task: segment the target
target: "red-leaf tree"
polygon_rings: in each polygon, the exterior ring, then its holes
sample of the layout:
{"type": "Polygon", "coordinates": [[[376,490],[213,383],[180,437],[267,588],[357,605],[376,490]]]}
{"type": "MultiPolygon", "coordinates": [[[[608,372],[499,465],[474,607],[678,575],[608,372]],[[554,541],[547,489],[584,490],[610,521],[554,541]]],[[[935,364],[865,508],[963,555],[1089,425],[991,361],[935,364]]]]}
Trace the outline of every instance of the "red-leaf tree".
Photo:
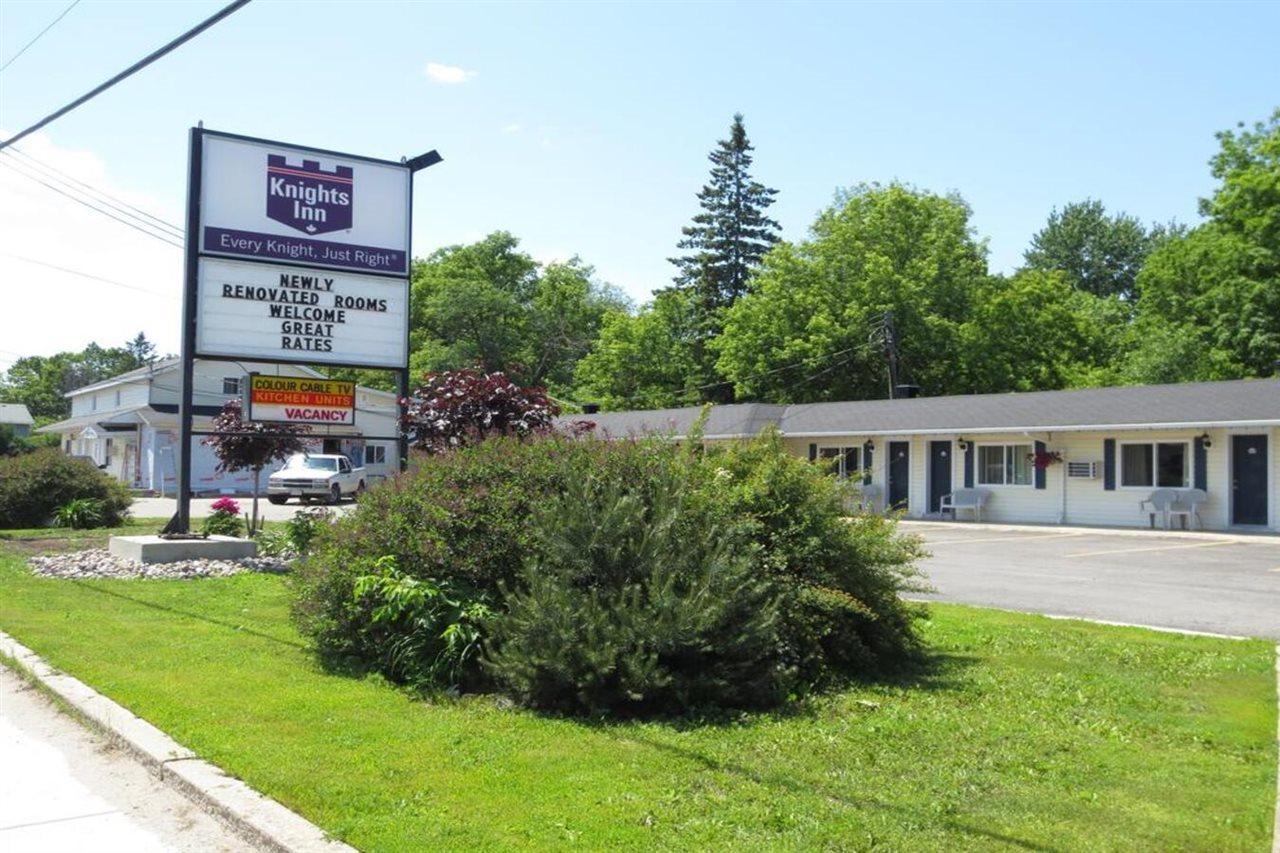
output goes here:
{"type": "Polygon", "coordinates": [[[522,388],[501,372],[486,373],[479,370],[462,370],[426,374],[422,385],[404,403],[407,410],[400,426],[415,447],[431,453],[437,453],[479,441],[491,435],[527,435],[550,430],[559,408],[540,387],[522,388]]]}
{"type": "Polygon", "coordinates": [[[241,400],[232,399],[227,401],[213,423],[213,430],[216,434],[204,439],[203,444],[211,446],[219,460],[218,473],[252,470],[254,475],[254,486],[251,530],[258,529],[258,505],[261,470],[269,464],[283,460],[293,454],[305,451],[306,446],[301,437],[308,432],[308,427],[283,424],[264,424],[243,421],[241,400]]]}

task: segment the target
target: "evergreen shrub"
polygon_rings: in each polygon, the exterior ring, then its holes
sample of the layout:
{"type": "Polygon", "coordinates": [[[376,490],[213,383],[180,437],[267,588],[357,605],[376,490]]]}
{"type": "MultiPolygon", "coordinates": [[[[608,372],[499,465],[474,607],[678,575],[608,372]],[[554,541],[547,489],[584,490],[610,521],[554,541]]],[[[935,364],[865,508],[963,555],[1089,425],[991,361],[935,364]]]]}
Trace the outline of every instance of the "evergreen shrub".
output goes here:
{"type": "Polygon", "coordinates": [[[500,437],[425,458],[416,469],[370,489],[351,513],[317,530],[310,554],[295,569],[295,618],[329,664],[381,672],[391,679],[420,686],[497,688],[534,707],[584,713],[670,713],[710,707],[757,707],[851,678],[888,673],[915,651],[914,609],[897,596],[914,585],[913,561],[921,554],[917,540],[897,534],[893,520],[872,516],[844,517],[840,487],[817,467],[786,453],[777,435],[739,446],[708,449],[661,440],[606,440],[552,434],[532,438],[500,437]],[[476,602],[485,606],[465,623],[484,652],[441,666],[439,637],[459,611],[476,602]],[[392,608],[393,597],[413,596],[420,607],[392,608]]]}

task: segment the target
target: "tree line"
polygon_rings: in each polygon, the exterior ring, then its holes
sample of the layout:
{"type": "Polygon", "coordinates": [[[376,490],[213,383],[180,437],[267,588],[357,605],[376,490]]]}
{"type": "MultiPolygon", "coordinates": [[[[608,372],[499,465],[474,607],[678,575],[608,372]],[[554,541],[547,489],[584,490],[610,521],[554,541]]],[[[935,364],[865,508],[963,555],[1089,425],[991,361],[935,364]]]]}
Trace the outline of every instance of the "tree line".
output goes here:
{"type": "MultiPolygon", "coordinates": [[[[768,211],[779,192],[754,179],[752,147],[740,114],[711,152],[708,181],[697,194],[698,211],[677,242],[673,280],[638,307],[580,258],[540,265],[504,230],[469,244],[444,247],[412,264],[411,367],[416,374],[472,368],[504,372],[523,385],[544,387],[563,404],[595,402],[609,409],[662,407],[733,401],[798,402],[886,397],[889,393],[883,337],[886,316],[892,317],[900,379],[935,395],[1272,376],[1280,359],[1280,108],[1266,120],[1217,133],[1218,149],[1208,165],[1217,185],[1200,203],[1201,224],[1147,224],[1090,198],[1052,210],[1012,274],[993,273],[967,203],[956,193],[940,194],[904,183],[866,183],[839,190],[802,238],[786,241],[768,211]]],[[[39,420],[66,417],[65,391],[141,365],[155,353],[143,336],[128,345],[18,360],[0,380],[0,400],[26,403],[39,420]]],[[[375,387],[394,388],[388,372],[328,371],[375,387]]]]}

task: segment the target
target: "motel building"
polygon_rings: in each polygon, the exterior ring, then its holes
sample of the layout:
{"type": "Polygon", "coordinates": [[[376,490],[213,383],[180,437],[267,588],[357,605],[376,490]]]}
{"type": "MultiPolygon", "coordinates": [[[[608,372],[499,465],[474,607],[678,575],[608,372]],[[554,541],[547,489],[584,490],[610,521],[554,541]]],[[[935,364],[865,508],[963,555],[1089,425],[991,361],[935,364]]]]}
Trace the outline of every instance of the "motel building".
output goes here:
{"type": "MultiPolygon", "coordinates": [[[[132,488],[161,495],[175,496],[178,462],[180,358],[168,359],[70,392],[71,418],[42,427],[38,432],[59,434],[64,453],[84,457],[132,488]]],[[[371,481],[387,476],[398,470],[396,442],[385,440],[366,440],[364,436],[395,436],[398,413],[395,394],[357,385],[354,424],[312,426],[306,440],[313,452],[346,454],[356,465],[365,464],[371,481]]],[[[324,374],[303,366],[245,361],[196,361],[194,367],[193,399],[194,413],[193,430],[211,430],[213,419],[228,399],[241,397],[250,373],[274,376],[322,379],[324,374]]],[[[192,490],[197,494],[246,494],[252,492],[252,471],[217,474],[217,458],[199,435],[192,440],[192,490]]]]}
{"type": "MultiPolygon", "coordinates": [[[[749,440],[768,427],[778,428],[789,451],[820,464],[851,484],[863,503],[878,509],[898,508],[910,519],[942,518],[945,496],[959,497],[959,520],[980,517],[983,522],[1123,526],[1184,526],[1210,530],[1280,532],[1280,379],[1252,380],[788,405],[734,404],[713,407],[702,432],[705,442],[749,440]],[[1175,501],[1166,514],[1171,489],[1175,501]]],[[[616,437],[653,433],[683,439],[700,415],[700,407],[661,410],[595,413],[562,419],[595,421],[599,434],[616,437]]]]}

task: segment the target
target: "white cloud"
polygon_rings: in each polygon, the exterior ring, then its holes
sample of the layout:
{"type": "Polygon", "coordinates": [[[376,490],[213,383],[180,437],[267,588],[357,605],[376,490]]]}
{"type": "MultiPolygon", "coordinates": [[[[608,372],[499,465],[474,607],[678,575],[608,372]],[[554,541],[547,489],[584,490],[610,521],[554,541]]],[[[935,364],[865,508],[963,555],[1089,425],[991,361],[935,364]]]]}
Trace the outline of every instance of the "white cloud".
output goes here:
{"type": "Polygon", "coordinates": [[[426,77],[434,82],[447,85],[461,84],[469,81],[475,77],[478,72],[437,62],[428,62],[424,71],[426,77]]]}
{"type": "Polygon", "coordinates": [[[501,128],[501,132],[508,135],[520,133],[523,129],[521,123],[510,123],[501,128]]]}
{"type": "MultiPolygon", "coordinates": [[[[80,350],[92,339],[105,346],[121,344],[141,330],[165,353],[178,351],[182,284],[183,253],[180,249],[143,234],[83,206],[22,175],[7,163],[50,184],[60,184],[20,157],[0,155],[0,209],[0,289],[5,295],[0,315],[0,370],[19,355],[46,355],[63,350],[80,350]],[[72,270],[119,283],[110,284],[65,271],[72,270]]],[[[27,138],[17,148],[43,163],[167,221],[182,224],[181,210],[113,182],[102,159],[92,152],[59,147],[41,133],[27,138]]]]}

